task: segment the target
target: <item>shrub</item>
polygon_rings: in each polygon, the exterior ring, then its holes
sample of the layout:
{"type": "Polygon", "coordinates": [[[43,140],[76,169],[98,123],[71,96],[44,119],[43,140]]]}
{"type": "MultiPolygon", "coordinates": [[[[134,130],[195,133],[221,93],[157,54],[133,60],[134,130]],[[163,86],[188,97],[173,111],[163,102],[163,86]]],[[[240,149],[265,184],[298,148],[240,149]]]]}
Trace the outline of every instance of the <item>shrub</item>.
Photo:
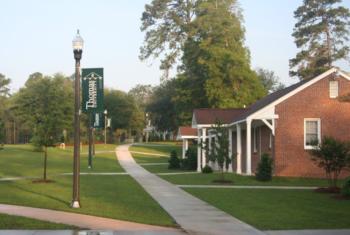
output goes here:
{"type": "Polygon", "coordinates": [[[256,179],[260,181],[270,181],[272,178],[273,162],[272,158],[270,158],[269,154],[265,153],[261,156],[261,159],[259,163],[257,168],[256,179]]]}
{"type": "Polygon", "coordinates": [[[180,167],[180,160],[177,155],[177,152],[174,150],[172,151],[171,152],[170,158],[168,162],[169,162],[168,169],[179,169],[180,167]]]}
{"type": "Polygon", "coordinates": [[[196,170],[197,168],[197,150],[195,146],[191,146],[186,152],[185,156],[187,157],[185,159],[181,159],[181,168],[184,170],[196,170]]]}
{"type": "Polygon", "coordinates": [[[341,190],[341,194],[346,197],[350,197],[350,178],[348,178],[345,182],[341,190]]]}
{"type": "Polygon", "coordinates": [[[208,165],[207,165],[203,168],[202,169],[202,173],[206,174],[213,173],[213,172],[212,168],[208,165]]]}
{"type": "Polygon", "coordinates": [[[337,183],[338,177],[342,170],[342,169],[346,167],[349,161],[350,157],[350,146],[348,142],[344,142],[336,139],[332,137],[324,137],[321,143],[317,145],[315,145],[315,149],[311,150],[310,152],[312,156],[312,160],[321,168],[325,171],[327,178],[329,182],[329,187],[337,187],[337,183]]]}

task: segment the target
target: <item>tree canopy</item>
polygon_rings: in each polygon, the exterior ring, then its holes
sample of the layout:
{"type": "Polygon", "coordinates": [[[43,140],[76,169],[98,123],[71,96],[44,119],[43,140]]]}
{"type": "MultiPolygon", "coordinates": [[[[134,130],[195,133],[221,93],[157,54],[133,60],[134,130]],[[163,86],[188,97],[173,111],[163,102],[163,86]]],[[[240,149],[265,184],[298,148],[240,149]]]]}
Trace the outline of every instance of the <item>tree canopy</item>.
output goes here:
{"type": "Polygon", "coordinates": [[[342,59],[346,59],[349,53],[350,48],[346,44],[348,40],[350,20],[350,13],[348,9],[340,5],[343,0],[303,0],[303,4],[293,13],[297,21],[294,28],[293,36],[295,39],[295,44],[300,51],[296,54],[296,57],[290,60],[290,75],[299,77],[301,79],[308,79],[314,77],[331,68],[334,62],[342,59]]]}

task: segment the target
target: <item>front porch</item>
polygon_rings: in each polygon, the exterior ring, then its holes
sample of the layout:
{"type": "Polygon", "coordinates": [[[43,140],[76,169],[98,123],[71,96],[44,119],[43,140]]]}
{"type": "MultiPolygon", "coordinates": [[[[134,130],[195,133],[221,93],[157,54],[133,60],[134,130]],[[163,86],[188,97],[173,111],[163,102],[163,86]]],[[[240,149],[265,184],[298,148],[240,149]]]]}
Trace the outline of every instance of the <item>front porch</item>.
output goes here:
{"type": "MultiPolygon", "coordinates": [[[[257,166],[263,153],[268,153],[272,158],[274,151],[275,117],[268,119],[266,118],[246,119],[230,125],[226,125],[229,130],[229,155],[232,161],[227,171],[228,172],[235,172],[238,174],[247,175],[251,175],[254,173],[257,166]]],[[[208,164],[215,170],[219,170],[217,164],[208,162],[206,150],[203,147],[207,143],[210,147],[213,140],[215,142],[215,134],[211,130],[211,126],[206,128],[197,128],[197,139],[198,143],[203,143],[202,146],[198,145],[198,153],[197,157],[198,163],[197,171],[200,172],[203,167],[208,164]]]]}

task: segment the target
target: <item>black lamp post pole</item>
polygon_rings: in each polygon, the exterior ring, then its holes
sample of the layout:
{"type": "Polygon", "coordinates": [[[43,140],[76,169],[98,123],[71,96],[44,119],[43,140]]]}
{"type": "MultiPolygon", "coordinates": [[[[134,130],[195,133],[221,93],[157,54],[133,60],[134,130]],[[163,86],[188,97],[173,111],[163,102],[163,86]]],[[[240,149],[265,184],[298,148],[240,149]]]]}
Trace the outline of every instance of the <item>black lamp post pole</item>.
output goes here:
{"type": "Polygon", "coordinates": [[[80,62],[82,55],[82,50],[74,49],[75,67],[75,99],[74,122],[74,152],[73,175],[73,193],[72,208],[80,208],[80,192],[79,194],[80,180],[79,176],[80,174],[80,62]]]}

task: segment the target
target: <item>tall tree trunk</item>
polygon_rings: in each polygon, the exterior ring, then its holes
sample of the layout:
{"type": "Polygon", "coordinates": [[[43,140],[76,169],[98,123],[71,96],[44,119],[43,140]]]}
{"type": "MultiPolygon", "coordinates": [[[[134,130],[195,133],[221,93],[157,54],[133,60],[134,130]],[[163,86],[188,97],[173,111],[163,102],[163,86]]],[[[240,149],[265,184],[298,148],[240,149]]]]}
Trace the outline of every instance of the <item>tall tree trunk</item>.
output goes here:
{"type": "Polygon", "coordinates": [[[43,178],[45,182],[47,179],[47,146],[45,146],[44,149],[44,169],[43,178]]]}
{"type": "Polygon", "coordinates": [[[332,59],[331,38],[329,26],[328,20],[326,19],[325,18],[326,26],[326,36],[327,48],[327,52],[328,66],[331,67],[332,67],[332,59]]]}

